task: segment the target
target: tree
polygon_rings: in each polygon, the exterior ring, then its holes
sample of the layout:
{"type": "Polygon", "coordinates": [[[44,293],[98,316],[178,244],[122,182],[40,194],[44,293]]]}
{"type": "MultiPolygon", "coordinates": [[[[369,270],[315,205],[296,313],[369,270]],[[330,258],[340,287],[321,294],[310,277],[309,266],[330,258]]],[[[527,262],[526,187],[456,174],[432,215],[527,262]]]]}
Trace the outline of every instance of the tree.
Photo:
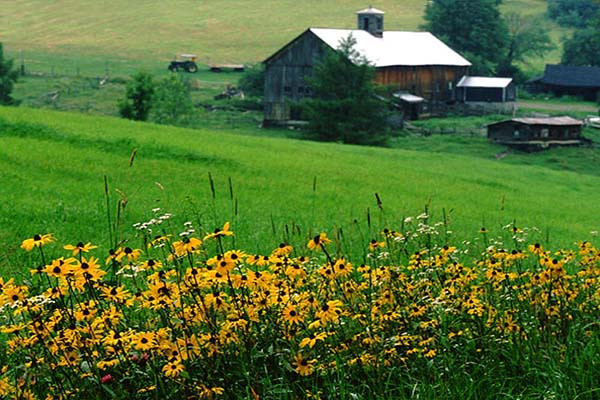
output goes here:
{"type": "Polygon", "coordinates": [[[155,121],[162,124],[187,124],[193,115],[194,109],[190,94],[190,86],[179,74],[173,73],[160,81],[156,87],[155,93],[153,99],[152,116],[155,121]]]}
{"type": "Polygon", "coordinates": [[[133,76],[131,81],[127,85],[125,99],[120,100],[118,106],[120,115],[125,118],[136,120],[144,121],[148,119],[149,114],[152,104],[152,99],[155,89],[152,75],[142,71],[140,71],[133,76]]]}
{"type": "Polygon", "coordinates": [[[497,75],[505,76],[518,77],[520,70],[515,64],[521,62],[525,62],[529,57],[534,56],[541,57],[553,48],[550,38],[542,20],[538,18],[524,18],[520,15],[516,13],[509,13],[504,17],[507,28],[507,45],[504,51],[503,56],[496,70],[497,75]]]}
{"type": "Polygon", "coordinates": [[[562,26],[573,28],[573,27],[580,28],[586,27],[589,21],[600,9],[600,5],[597,0],[548,0],[548,16],[562,26]]]}
{"type": "Polygon", "coordinates": [[[507,43],[507,28],[498,8],[500,0],[432,0],[427,3],[424,17],[426,22],[422,27],[435,35],[452,48],[465,56],[473,64],[471,71],[476,74],[490,73],[502,60],[502,55],[507,43]]]}
{"type": "Polygon", "coordinates": [[[598,12],[593,19],[591,19],[587,27],[577,30],[573,33],[572,37],[565,40],[563,48],[562,63],[571,65],[596,66],[600,66],[600,12],[598,12]]]}
{"type": "Polygon", "coordinates": [[[265,75],[265,69],[262,64],[258,64],[247,68],[244,74],[240,79],[238,85],[239,87],[246,95],[256,97],[263,97],[264,93],[265,75]]]}
{"type": "Polygon", "coordinates": [[[350,35],[346,40],[342,41],[337,51],[331,51],[319,62],[315,65],[313,77],[306,79],[313,94],[312,98],[304,100],[301,105],[303,115],[309,122],[308,138],[319,140],[358,144],[384,144],[386,137],[386,111],[384,105],[375,95],[374,69],[354,48],[357,41],[350,35]]]}
{"type": "Polygon", "coordinates": [[[14,105],[18,104],[18,101],[11,97],[11,95],[14,85],[17,81],[18,77],[18,73],[13,67],[13,59],[5,59],[4,56],[3,46],[0,42],[0,104],[5,105],[14,105]]]}

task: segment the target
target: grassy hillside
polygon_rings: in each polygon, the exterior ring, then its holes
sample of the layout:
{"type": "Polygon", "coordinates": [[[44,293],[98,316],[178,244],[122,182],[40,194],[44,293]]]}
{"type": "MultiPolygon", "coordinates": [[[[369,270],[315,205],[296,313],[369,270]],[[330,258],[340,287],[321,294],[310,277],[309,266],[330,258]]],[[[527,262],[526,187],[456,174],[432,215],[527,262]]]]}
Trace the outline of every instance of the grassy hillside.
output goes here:
{"type": "Polygon", "coordinates": [[[600,227],[600,217],[596,210],[600,177],[552,170],[538,166],[510,165],[497,161],[420,151],[358,147],[271,138],[244,136],[229,133],[180,129],[102,117],[93,117],[21,108],[1,108],[0,113],[0,185],[2,192],[0,207],[0,265],[15,265],[21,256],[18,246],[21,240],[36,233],[52,232],[63,241],[107,241],[104,175],[108,178],[112,214],[120,192],[128,199],[123,221],[124,226],[152,218],[151,209],[157,207],[174,214],[176,224],[192,219],[209,230],[229,219],[246,242],[236,244],[252,251],[266,251],[274,237],[302,244],[310,234],[323,229],[331,232],[342,226],[345,238],[363,243],[383,226],[399,227],[404,217],[419,214],[427,205],[435,220],[440,220],[445,209],[453,231],[471,239],[484,224],[497,232],[501,225],[515,221],[518,226],[539,227],[539,241],[549,236],[551,244],[569,244],[576,240],[590,239],[589,232],[600,227]],[[376,208],[375,193],[383,200],[383,213],[376,208]],[[210,194],[209,173],[214,181],[215,198],[210,194]],[[130,167],[130,155],[135,148],[137,153],[130,167]]]}
{"type": "MultiPolygon", "coordinates": [[[[23,58],[31,71],[102,74],[106,72],[129,74],[141,67],[149,70],[164,69],[167,61],[176,53],[196,52],[203,63],[242,62],[255,62],[263,60],[309,26],[350,28],[356,25],[354,12],[370,4],[356,0],[326,2],[313,0],[302,2],[287,0],[268,2],[241,0],[202,2],[183,0],[165,2],[157,1],[129,1],[126,8],[118,1],[65,0],[50,2],[39,0],[5,2],[0,18],[0,37],[10,55],[18,59],[23,58]]],[[[415,30],[421,23],[426,0],[408,0],[402,1],[381,0],[370,3],[375,7],[385,10],[386,30],[415,30]]],[[[504,0],[503,11],[515,11],[527,15],[543,15],[546,7],[546,0],[504,0]]],[[[563,31],[558,30],[553,37],[558,41],[563,31]]],[[[560,52],[549,55],[553,60],[560,52]]]]}

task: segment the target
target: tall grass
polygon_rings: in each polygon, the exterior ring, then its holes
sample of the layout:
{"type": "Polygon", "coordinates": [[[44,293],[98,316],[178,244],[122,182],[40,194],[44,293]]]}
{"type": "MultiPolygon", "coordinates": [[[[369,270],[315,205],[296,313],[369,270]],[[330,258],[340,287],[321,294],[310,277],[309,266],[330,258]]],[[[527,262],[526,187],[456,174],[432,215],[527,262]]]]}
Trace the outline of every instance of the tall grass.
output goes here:
{"type": "Polygon", "coordinates": [[[21,238],[49,230],[64,241],[99,241],[106,238],[104,180],[106,175],[112,199],[127,197],[127,206],[122,216],[123,227],[144,220],[151,209],[160,207],[174,214],[180,222],[194,218],[211,227],[229,219],[242,239],[237,244],[251,251],[263,251],[273,243],[263,239],[295,234],[301,237],[323,230],[341,231],[347,241],[367,239],[374,234],[374,225],[393,225],[408,215],[420,213],[426,206],[432,216],[441,216],[444,210],[455,231],[465,235],[479,230],[481,226],[496,227],[515,220],[519,226],[538,227],[538,239],[559,245],[567,245],[578,239],[587,239],[600,224],[594,209],[597,196],[598,177],[523,165],[506,165],[495,160],[429,152],[361,147],[229,134],[225,131],[189,130],[114,119],[26,109],[2,108],[0,112],[0,165],[3,200],[0,204],[0,242],[4,244],[1,257],[3,265],[16,269],[21,262],[15,244],[21,238]],[[382,201],[382,209],[377,208],[376,192],[382,201]],[[135,148],[136,156],[130,165],[130,157],[135,148]],[[213,196],[208,174],[212,178],[213,196]]]}

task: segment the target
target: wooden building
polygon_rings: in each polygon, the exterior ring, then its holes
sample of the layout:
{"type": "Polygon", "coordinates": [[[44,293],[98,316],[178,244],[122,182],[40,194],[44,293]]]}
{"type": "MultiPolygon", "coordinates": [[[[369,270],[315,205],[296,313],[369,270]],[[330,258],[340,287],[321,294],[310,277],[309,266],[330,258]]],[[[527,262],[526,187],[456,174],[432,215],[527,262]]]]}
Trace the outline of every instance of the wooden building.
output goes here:
{"type": "Polygon", "coordinates": [[[390,85],[396,90],[412,94],[423,98],[429,102],[449,102],[454,100],[455,87],[460,78],[467,73],[470,63],[429,32],[384,31],[383,12],[372,7],[358,12],[358,29],[341,29],[309,28],[264,61],[265,71],[264,119],[266,124],[290,120],[298,117],[289,104],[311,95],[305,78],[311,75],[315,64],[329,51],[337,49],[340,43],[351,35],[356,42],[355,49],[375,67],[376,71],[375,81],[380,84],[390,85]]]}
{"type": "Polygon", "coordinates": [[[548,64],[545,68],[544,75],[530,80],[526,84],[526,88],[532,92],[550,92],[557,96],[569,95],[580,96],[587,100],[596,101],[600,93],[600,67],[594,66],[586,66],[554,65],[548,64]]]}
{"type": "Polygon", "coordinates": [[[472,76],[463,76],[457,85],[456,100],[465,103],[476,103],[480,102],[495,103],[515,102],[516,98],[516,86],[511,78],[482,77],[472,76]]]}
{"type": "Polygon", "coordinates": [[[530,118],[515,118],[487,125],[487,135],[490,140],[494,142],[526,150],[537,150],[559,145],[580,145],[588,141],[581,136],[583,122],[570,117],[564,116],[562,117],[530,118]]]}

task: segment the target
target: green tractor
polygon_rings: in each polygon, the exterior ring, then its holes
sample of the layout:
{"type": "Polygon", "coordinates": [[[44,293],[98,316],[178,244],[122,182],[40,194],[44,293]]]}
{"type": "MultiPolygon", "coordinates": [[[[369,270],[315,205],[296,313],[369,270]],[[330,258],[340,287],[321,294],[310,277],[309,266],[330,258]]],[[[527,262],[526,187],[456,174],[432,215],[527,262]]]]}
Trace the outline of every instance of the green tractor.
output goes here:
{"type": "Polygon", "coordinates": [[[177,72],[181,70],[185,71],[189,73],[195,73],[198,71],[198,67],[196,63],[197,56],[194,54],[180,54],[180,60],[175,59],[168,65],[168,70],[172,72],[177,72]]]}

